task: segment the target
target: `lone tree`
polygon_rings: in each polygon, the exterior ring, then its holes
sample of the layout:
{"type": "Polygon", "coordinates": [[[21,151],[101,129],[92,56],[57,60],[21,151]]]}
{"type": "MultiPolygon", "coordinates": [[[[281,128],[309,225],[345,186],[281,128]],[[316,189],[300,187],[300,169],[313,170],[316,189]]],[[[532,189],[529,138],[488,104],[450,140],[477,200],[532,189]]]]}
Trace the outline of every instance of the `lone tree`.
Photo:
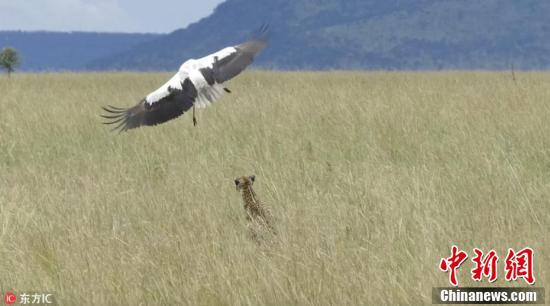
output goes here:
{"type": "Polygon", "coordinates": [[[17,67],[20,63],[19,57],[17,51],[13,48],[8,47],[1,50],[0,55],[0,66],[7,70],[8,74],[8,78],[11,74],[11,73],[15,71],[15,67],[17,67]]]}

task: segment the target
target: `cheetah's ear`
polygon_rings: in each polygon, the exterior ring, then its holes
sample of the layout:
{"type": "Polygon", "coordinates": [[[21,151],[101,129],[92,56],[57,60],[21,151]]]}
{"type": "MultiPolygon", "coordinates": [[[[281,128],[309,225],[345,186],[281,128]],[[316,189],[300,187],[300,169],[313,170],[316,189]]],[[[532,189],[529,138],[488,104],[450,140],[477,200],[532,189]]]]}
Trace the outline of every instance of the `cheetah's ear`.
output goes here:
{"type": "Polygon", "coordinates": [[[255,175],[253,175],[249,177],[252,182],[256,181],[255,180],[255,175]]]}
{"type": "Polygon", "coordinates": [[[239,184],[239,179],[235,179],[234,181],[236,186],[240,185],[239,184]]]}

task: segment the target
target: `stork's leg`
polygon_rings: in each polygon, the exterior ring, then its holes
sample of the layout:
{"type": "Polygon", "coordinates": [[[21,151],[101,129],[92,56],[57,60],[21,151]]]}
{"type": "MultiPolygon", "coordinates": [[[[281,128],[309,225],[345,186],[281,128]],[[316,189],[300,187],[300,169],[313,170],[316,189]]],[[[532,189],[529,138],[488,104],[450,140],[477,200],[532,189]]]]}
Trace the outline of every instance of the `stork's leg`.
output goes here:
{"type": "Polygon", "coordinates": [[[193,123],[195,127],[197,125],[197,121],[195,115],[195,105],[193,105],[193,123]]]}

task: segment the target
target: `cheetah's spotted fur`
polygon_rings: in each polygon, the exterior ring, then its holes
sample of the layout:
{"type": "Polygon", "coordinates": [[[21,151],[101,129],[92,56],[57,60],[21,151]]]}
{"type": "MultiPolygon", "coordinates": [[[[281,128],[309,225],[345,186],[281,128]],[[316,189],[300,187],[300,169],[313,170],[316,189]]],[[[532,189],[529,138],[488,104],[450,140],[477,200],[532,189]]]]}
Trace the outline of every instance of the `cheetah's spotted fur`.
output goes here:
{"type": "Polygon", "coordinates": [[[255,180],[255,176],[243,176],[235,179],[235,183],[237,191],[242,191],[242,197],[244,204],[244,208],[247,215],[246,217],[249,222],[262,227],[267,227],[270,231],[274,232],[273,222],[273,218],[271,212],[268,207],[267,207],[260,202],[255,192],[252,187],[255,180]]]}

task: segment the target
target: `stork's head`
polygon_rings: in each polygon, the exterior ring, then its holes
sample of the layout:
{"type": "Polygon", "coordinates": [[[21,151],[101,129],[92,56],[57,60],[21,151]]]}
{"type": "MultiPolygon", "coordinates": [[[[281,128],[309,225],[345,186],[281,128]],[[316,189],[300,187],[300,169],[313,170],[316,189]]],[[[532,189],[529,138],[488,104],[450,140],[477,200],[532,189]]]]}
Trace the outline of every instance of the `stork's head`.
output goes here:
{"type": "Polygon", "coordinates": [[[252,186],[255,180],[255,175],[250,175],[252,176],[245,176],[239,177],[235,179],[236,190],[238,191],[242,189],[247,187],[252,186]]]}

